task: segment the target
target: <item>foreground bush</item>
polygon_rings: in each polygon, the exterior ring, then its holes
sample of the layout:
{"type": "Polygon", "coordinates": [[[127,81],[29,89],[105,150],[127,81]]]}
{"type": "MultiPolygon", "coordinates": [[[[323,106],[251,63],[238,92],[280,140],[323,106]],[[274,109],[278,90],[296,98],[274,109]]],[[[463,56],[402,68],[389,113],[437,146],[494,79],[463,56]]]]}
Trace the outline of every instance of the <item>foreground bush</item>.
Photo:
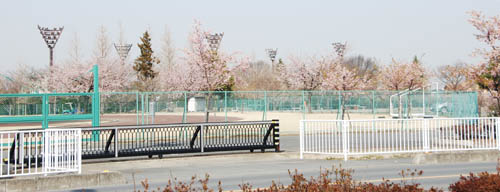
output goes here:
{"type": "MultiPolygon", "coordinates": [[[[404,178],[401,183],[395,183],[388,180],[385,180],[379,184],[368,183],[355,181],[352,177],[354,171],[351,169],[344,169],[341,167],[337,168],[333,167],[332,170],[325,169],[320,171],[320,175],[316,178],[312,177],[308,180],[304,175],[295,170],[295,172],[288,171],[293,183],[289,185],[277,184],[274,181],[269,188],[252,190],[252,187],[248,184],[241,185],[240,188],[245,192],[291,192],[303,191],[320,192],[342,192],[346,191],[353,192],[363,192],[367,191],[378,192],[417,192],[426,191],[417,183],[407,183],[404,178]]],[[[421,171],[407,169],[406,171],[403,170],[399,175],[403,178],[419,176],[424,173],[421,171]]],[[[433,188],[428,191],[440,191],[433,188]]]]}
{"type": "MultiPolygon", "coordinates": [[[[395,183],[385,179],[379,184],[370,183],[355,181],[352,176],[354,172],[352,169],[345,169],[341,167],[338,168],[334,167],[331,170],[327,169],[322,169],[319,176],[308,179],[301,173],[296,170],[293,172],[289,170],[289,175],[292,181],[291,185],[285,185],[277,183],[273,180],[270,187],[262,189],[253,189],[251,185],[247,183],[239,186],[242,192],[343,192],[347,191],[352,192],[363,192],[367,191],[376,192],[419,192],[426,191],[417,182],[416,184],[412,178],[412,183],[407,183],[405,178],[399,183],[395,183]]],[[[166,187],[163,189],[152,190],[152,191],[173,192],[193,192],[198,191],[211,192],[216,191],[208,188],[209,175],[205,175],[205,179],[197,179],[196,177],[192,177],[190,182],[186,182],[178,181],[176,177],[172,180],[168,180],[166,187]]],[[[420,176],[424,173],[421,171],[407,169],[400,172],[399,175],[404,178],[420,176]]],[[[149,191],[149,185],[147,180],[141,182],[145,192],[149,191]]],[[[223,191],[220,180],[219,182],[217,191],[223,191]]],[[[442,191],[433,188],[427,191],[442,191]]]]}
{"type": "Polygon", "coordinates": [[[455,183],[450,185],[449,189],[451,190],[449,191],[464,192],[483,192],[500,191],[500,181],[499,168],[497,165],[497,173],[495,174],[491,174],[487,172],[483,172],[476,175],[475,176],[472,172],[468,177],[461,176],[459,180],[455,183]]]}

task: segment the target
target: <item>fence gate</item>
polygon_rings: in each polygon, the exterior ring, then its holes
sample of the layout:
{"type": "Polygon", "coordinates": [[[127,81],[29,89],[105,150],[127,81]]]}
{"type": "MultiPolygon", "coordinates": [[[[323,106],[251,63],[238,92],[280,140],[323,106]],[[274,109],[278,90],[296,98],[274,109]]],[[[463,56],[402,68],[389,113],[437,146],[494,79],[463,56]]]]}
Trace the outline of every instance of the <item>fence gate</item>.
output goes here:
{"type": "Polygon", "coordinates": [[[76,172],[81,173],[81,129],[52,129],[46,131],[45,135],[44,150],[44,169],[45,174],[49,173],[68,172],[76,172]]]}
{"type": "Polygon", "coordinates": [[[55,173],[76,172],[81,173],[81,129],[48,129],[44,130],[8,131],[0,131],[0,158],[2,161],[0,168],[0,177],[11,177],[15,176],[48,174],[55,173]]]}

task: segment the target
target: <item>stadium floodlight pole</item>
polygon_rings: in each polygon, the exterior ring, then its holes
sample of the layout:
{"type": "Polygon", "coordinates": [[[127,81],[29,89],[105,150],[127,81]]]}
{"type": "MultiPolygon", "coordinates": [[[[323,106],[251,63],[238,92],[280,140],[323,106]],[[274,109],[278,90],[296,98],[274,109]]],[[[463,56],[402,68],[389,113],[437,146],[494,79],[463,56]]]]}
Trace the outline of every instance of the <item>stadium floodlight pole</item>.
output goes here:
{"type": "Polygon", "coordinates": [[[274,72],[275,70],[274,62],[277,54],[277,48],[275,49],[266,49],[266,51],[268,55],[271,60],[272,63],[271,64],[272,71],[274,72]]]}
{"type": "MultiPolygon", "coordinates": [[[[210,62],[215,63],[218,59],[218,50],[221,42],[224,35],[224,33],[216,33],[212,34],[207,34],[205,38],[206,38],[209,45],[211,51],[211,55],[210,62]]],[[[205,122],[208,122],[209,120],[209,100],[206,100],[207,104],[205,106],[205,122]]],[[[206,97],[209,98],[209,96],[206,97]]]]}
{"type": "Polygon", "coordinates": [[[209,44],[209,46],[211,50],[214,54],[216,54],[218,50],[222,39],[224,35],[224,33],[216,33],[212,34],[208,34],[206,37],[209,44]]]}
{"type": "Polygon", "coordinates": [[[38,29],[40,30],[40,34],[41,34],[48,47],[50,51],[50,61],[49,66],[52,67],[53,65],[53,50],[64,28],[65,27],[62,27],[50,29],[46,27],[40,27],[38,24],[38,29]]]}
{"type": "Polygon", "coordinates": [[[337,42],[333,43],[332,44],[332,45],[334,49],[334,50],[337,54],[339,57],[343,57],[346,49],[347,42],[343,43],[337,42]]]}
{"type": "Polygon", "coordinates": [[[122,63],[124,63],[126,58],[127,58],[130,50],[131,50],[132,44],[114,44],[114,46],[117,52],[120,57],[120,58],[122,61],[122,63]]]}

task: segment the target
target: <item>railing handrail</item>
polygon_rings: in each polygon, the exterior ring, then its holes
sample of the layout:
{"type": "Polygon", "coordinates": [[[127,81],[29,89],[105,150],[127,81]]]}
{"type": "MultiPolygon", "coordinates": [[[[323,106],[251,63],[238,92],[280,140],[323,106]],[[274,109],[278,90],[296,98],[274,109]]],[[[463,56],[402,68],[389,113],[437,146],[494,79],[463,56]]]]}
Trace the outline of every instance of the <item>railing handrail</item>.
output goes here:
{"type": "Polygon", "coordinates": [[[418,119],[379,119],[357,120],[300,120],[300,156],[302,159],[304,153],[343,155],[346,161],[348,155],[374,154],[391,153],[403,153],[449,151],[474,150],[500,150],[500,117],[472,117],[468,118],[440,118],[418,119]]]}
{"type": "Polygon", "coordinates": [[[219,122],[197,123],[184,123],[168,124],[164,124],[142,125],[135,125],[117,126],[113,126],[91,127],[84,127],[80,129],[85,130],[97,130],[110,129],[108,130],[115,129],[128,129],[149,128],[158,128],[179,127],[185,127],[189,126],[190,127],[199,126],[203,125],[204,126],[229,125],[239,125],[260,124],[268,124],[273,123],[273,120],[268,120],[264,121],[250,121],[228,122],[219,122]]]}
{"type": "Polygon", "coordinates": [[[352,122],[363,122],[382,121],[411,121],[430,120],[466,120],[485,119],[495,119],[500,118],[500,117],[466,117],[452,118],[454,117],[446,118],[448,117],[444,118],[438,117],[440,118],[428,118],[408,119],[360,119],[340,120],[300,120],[300,122],[345,122],[343,121],[352,122]]]}

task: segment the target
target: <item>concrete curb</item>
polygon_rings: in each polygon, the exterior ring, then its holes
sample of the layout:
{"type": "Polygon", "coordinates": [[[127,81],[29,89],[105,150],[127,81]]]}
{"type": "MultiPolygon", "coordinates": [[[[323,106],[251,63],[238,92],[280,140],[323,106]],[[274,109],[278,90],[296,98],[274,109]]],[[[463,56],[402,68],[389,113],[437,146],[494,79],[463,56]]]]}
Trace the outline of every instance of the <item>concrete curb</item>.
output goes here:
{"type": "Polygon", "coordinates": [[[456,163],[457,162],[480,162],[493,161],[497,161],[500,156],[500,151],[496,150],[485,150],[481,151],[467,151],[447,152],[425,153],[418,153],[413,156],[413,164],[436,164],[444,162],[456,163]]]}
{"type": "Polygon", "coordinates": [[[92,186],[114,185],[119,184],[125,184],[126,182],[125,177],[119,172],[102,172],[100,173],[82,174],[68,175],[42,176],[26,178],[17,178],[0,180],[0,192],[7,191],[11,192],[22,191],[39,191],[58,190],[80,188],[92,186]]]}

